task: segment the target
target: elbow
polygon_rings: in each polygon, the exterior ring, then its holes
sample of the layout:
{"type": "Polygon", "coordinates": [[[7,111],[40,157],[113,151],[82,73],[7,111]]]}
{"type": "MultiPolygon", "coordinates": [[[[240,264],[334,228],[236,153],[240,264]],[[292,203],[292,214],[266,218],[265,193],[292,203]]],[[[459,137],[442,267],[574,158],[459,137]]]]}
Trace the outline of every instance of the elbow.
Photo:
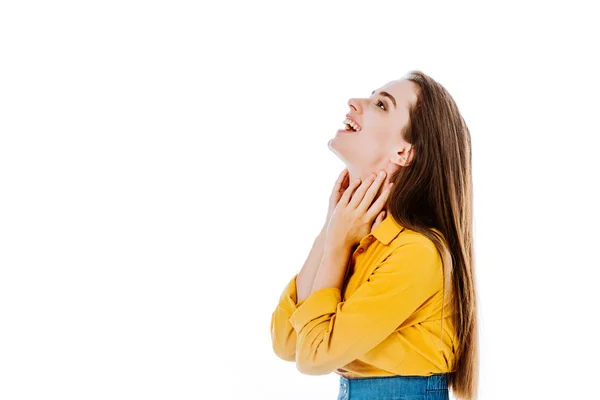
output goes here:
{"type": "Polygon", "coordinates": [[[315,340],[309,345],[305,344],[309,341],[314,339],[303,336],[300,336],[297,340],[295,360],[297,370],[306,375],[327,375],[336,370],[340,361],[341,361],[339,356],[336,352],[329,348],[325,348],[324,340],[315,340]]]}
{"type": "Polygon", "coordinates": [[[281,359],[285,361],[289,361],[291,362],[295,361],[295,351],[291,351],[285,347],[283,346],[279,346],[276,341],[273,341],[273,350],[276,355],[281,359]]]}
{"type": "Polygon", "coordinates": [[[297,370],[303,374],[308,375],[328,375],[336,369],[334,368],[332,369],[330,365],[326,364],[318,364],[311,362],[309,358],[296,356],[296,366],[297,370]]]}
{"type": "Polygon", "coordinates": [[[276,312],[274,312],[272,317],[270,331],[273,352],[281,359],[285,361],[295,361],[295,355],[296,351],[295,347],[296,343],[296,335],[291,326],[284,328],[281,327],[280,319],[276,318],[276,312]]]}
{"type": "Polygon", "coordinates": [[[295,340],[291,340],[293,339],[288,336],[281,344],[277,339],[278,335],[273,329],[271,334],[272,344],[272,348],[274,353],[281,359],[285,361],[295,361],[295,355],[296,351],[295,346],[295,340]]]}

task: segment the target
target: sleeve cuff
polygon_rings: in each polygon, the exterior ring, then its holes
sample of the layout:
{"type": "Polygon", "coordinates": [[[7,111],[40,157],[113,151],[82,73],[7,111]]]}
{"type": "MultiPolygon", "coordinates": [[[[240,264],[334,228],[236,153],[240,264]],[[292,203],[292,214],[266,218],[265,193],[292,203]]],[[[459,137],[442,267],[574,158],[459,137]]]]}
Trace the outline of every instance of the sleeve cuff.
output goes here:
{"type": "Polygon", "coordinates": [[[297,288],[296,283],[297,273],[289,282],[284,289],[281,301],[285,303],[286,307],[290,309],[290,310],[294,310],[298,307],[305,302],[306,298],[297,303],[297,288]]]}
{"type": "Polygon", "coordinates": [[[297,309],[293,312],[289,320],[297,333],[309,322],[324,315],[336,313],[337,306],[341,301],[341,290],[338,288],[322,288],[312,293],[298,305],[297,309]]]}

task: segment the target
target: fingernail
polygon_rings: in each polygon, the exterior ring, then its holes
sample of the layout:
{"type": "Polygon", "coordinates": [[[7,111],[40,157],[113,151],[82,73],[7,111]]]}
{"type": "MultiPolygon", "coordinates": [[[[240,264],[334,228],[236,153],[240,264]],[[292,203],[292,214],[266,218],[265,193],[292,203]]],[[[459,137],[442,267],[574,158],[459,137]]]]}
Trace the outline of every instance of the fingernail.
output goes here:
{"type": "Polygon", "coordinates": [[[383,177],[385,175],[385,171],[380,171],[379,173],[379,177],[383,177]]]}

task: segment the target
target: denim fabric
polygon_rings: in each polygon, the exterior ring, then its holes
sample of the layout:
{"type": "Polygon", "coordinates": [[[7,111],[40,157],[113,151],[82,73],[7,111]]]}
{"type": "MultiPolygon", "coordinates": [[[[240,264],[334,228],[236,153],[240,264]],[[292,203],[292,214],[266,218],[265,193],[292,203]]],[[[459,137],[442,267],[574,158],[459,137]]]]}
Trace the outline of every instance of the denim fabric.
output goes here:
{"type": "Polygon", "coordinates": [[[428,376],[386,376],[378,377],[346,378],[340,375],[340,381],[339,394],[337,400],[449,400],[449,398],[447,374],[435,374],[428,376]]]}

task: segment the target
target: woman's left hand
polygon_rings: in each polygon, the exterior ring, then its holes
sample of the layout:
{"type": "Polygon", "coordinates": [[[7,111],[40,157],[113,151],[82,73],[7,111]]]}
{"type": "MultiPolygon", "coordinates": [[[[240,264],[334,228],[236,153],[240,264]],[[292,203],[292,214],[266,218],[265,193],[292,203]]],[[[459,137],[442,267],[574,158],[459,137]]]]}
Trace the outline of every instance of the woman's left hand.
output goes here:
{"type": "Polygon", "coordinates": [[[373,222],[377,216],[376,224],[380,223],[385,212],[386,211],[382,211],[390,191],[392,184],[388,184],[377,199],[373,201],[386,176],[385,171],[381,171],[374,179],[372,175],[363,182],[359,179],[356,180],[347,188],[335,207],[327,228],[326,239],[326,244],[335,247],[350,247],[360,242],[363,237],[370,233],[374,226],[373,222]]]}

